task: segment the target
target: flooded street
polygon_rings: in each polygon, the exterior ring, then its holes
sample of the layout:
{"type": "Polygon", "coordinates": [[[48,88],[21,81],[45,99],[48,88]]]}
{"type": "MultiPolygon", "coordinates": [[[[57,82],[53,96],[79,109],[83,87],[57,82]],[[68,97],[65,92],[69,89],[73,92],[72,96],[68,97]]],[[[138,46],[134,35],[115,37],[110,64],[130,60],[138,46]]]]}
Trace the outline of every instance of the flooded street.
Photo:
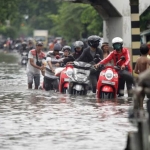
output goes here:
{"type": "Polygon", "coordinates": [[[134,131],[136,130],[128,120],[128,111],[130,103],[126,100],[118,100],[115,102],[106,102],[100,103],[96,100],[95,95],[89,94],[86,96],[72,97],[72,96],[55,93],[52,91],[48,92],[40,90],[28,90],[27,85],[26,68],[21,66],[17,64],[11,64],[1,63],[0,66],[0,150],[70,150],[124,150],[126,145],[127,135],[128,131],[134,131]]]}

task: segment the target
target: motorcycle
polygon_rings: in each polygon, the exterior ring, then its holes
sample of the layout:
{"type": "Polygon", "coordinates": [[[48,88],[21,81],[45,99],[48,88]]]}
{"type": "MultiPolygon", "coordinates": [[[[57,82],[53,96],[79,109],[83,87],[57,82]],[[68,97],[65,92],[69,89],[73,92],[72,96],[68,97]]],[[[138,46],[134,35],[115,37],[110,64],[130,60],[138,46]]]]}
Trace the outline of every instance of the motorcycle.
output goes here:
{"type": "Polygon", "coordinates": [[[71,63],[67,63],[65,67],[66,68],[57,68],[55,71],[55,75],[59,77],[59,92],[65,94],[69,93],[68,92],[70,78],[72,74],[73,70],[73,65],[71,63]]]}
{"type": "Polygon", "coordinates": [[[72,72],[70,69],[70,73],[68,69],[68,74],[70,78],[69,82],[69,86],[68,90],[69,94],[76,95],[86,95],[89,88],[89,81],[90,83],[89,79],[90,71],[92,65],[91,64],[79,61],[74,61],[73,64],[72,72]]]}
{"type": "MultiPolygon", "coordinates": [[[[60,63],[62,62],[63,58],[60,58],[60,55],[56,55],[56,56],[52,58],[52,60],[53,64],[60,63]]],[[[61,72],[64,68],[62,67],[57,68],[55,70],[55,74],[54,74],[56,77],[57,79],[59,77],[61,72]]],[[[40,87],[40,89],[45,90],[46,90],[44,86],[44,80],[40,87]]],[[[51,83],[50,86],[51,86],[50,90],[53,90],[55,88],[53,87],[54,85],[53,86],[54,83],[51,83]]],[[[48,68],[45,69],[49,71],[47,72],[53,72],[48,68]]],[[[47,64],[48,63],[46,63],[45,68],[47,64]]],[[[60,52],[60,54],[61,54],[61,53],[60,52]]],[[[55,84],[56,84],[57,83],[55,83],[55,84]]]]}
{"type": "Polygon", "coordinates": [[[21,54],[21,65],[26,65],[28,61],[28,53],[25,51],[24,50],[21,54]]]}
{"type": "Polygon", "coordinates": [[[99,78],[97,84],[97,90],[96,92],[97,98],[104,99],[112,99],[116,98],[117,94],[118,86],[118,81],[119,77],[118,72],[120,70],[120,66],[118,66],[118,63],[126,58],[123,55],[118,61],[116,64],[116,66],[102,66],[100,67],[104,67],[102,71],[100,73],[99,78]]]}

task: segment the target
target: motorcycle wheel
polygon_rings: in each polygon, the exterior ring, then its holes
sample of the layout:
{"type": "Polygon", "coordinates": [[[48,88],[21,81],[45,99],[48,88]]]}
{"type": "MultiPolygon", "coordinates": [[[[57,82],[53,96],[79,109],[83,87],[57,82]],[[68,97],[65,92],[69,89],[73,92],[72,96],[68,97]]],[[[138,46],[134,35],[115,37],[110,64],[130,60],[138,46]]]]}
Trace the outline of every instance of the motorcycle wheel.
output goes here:
{"type": "Polygon", "coordinates": [[[112,92],[101,92],[100,94],[100,98],[103,99],[114,99],[114,93],[112,92]]]}
{"type": "Polygon", "coordinates": [[[78,91],[74,90],[73,93],[73,95],[86,95],[87,93],[87,91],[83,91],[82,89],[82,91],[78,91]]]}

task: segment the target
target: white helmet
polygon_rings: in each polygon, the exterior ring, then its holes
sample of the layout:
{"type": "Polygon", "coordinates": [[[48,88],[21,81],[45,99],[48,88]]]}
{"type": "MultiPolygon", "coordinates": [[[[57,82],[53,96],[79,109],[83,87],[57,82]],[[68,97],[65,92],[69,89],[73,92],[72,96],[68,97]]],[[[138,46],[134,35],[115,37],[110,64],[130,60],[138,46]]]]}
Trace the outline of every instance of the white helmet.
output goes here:
{"type": "Polygon", "coordinates": [[[119,43],[123,44],[123,39],[119,37],[116,37],[112,39],[112,44],[119,43]]]}
{"type": "Polygon", "coordinates": [[[122,49],[123,43],[123,39],[119,37],[116,37],[112,39],[112,43],[114,50],[119,51],[122,49]]]}

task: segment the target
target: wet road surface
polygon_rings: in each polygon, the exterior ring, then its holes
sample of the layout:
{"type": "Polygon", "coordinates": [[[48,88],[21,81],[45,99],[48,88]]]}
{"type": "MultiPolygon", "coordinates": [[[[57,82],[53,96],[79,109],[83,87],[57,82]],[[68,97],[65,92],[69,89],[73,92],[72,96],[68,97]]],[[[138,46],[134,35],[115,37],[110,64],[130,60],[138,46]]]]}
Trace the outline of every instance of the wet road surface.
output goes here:
{"type": "Polygon", "coordinates": [[[40,90],[28,90],[27,87],[26,68],[21,66],[17,64],[11,64],[1,63],[0,66],[0,150],[72,150],[123,150],[126,145],[127,135],[128,131],[135,131],[136,129],[128,120],[128,110],[131,103],[126,100],[120,100],[112,101],[100,102],[96,100],[95,95],[89,94],[86,96],[79,96],[75,97],[68,95],[59,94],[52,91],[48,92],[40,90]]]}

